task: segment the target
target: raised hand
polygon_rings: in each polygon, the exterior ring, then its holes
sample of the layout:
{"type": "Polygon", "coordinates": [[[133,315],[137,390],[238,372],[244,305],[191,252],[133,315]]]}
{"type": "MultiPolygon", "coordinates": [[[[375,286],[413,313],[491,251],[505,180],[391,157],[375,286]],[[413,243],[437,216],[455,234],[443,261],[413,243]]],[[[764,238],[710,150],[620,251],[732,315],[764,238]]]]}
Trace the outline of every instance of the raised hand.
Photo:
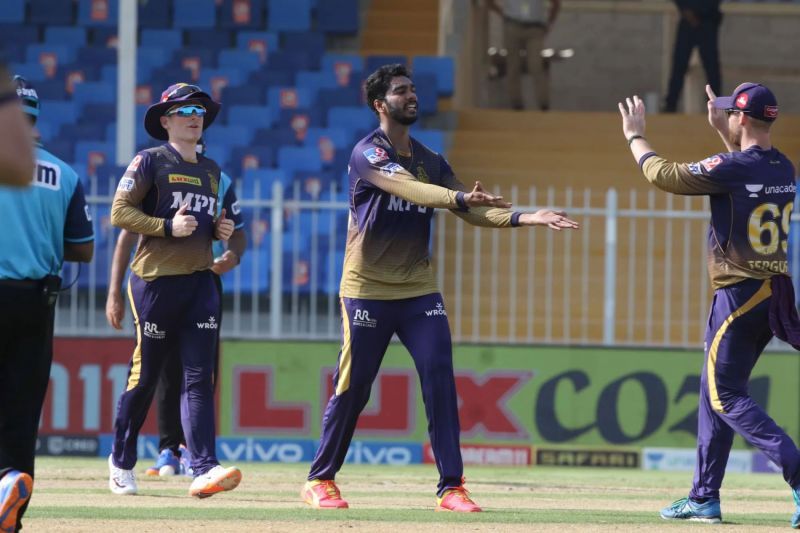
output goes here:
{"type": "Polygon", "coordinates": [[[503,196],[495,196],[490,194],[484,190],[480,181],[476,181],[472,192],[468,193],[464,195],[464,200],[468,207],[474,207],[483,206],[492,207],[509,208],[512,204],[503,200],[503,196]]]}
{"type": "Polygon", "coordinates": [[[705,89],[709,99],[707,103],[708,113],[708,121],[711,126],[720,133],[726,136],[729,130],[727,116],[724,110],[716,108],[714,104],[716,99],[716,96],[710,85],[706,85],[705,89]]]}
{"type": "Polygon", "coordinates": [[[227,241],[234,232],[234,222],[231,220],[226,218],[226,209],[223,208],[220,216],[215,223],[215,237],[219,240],[227,241]]]}
{"type": "Polygon", "coordinates": [[[198,225],[197,221],[193,215],[187,215],[186,211],[188,208],[188,203],[184,203],[180,207],[172,219],[172,236],[177,237],[185,237],[190,235],[194,232],[198,225]]]}
{"type": "Polygon", "coordinates": [[[623,133],[627,139],[635,135],[639,135],[644,136],[645,128],[645,116],[646,112],[644,103],[636,94],[631,98],[627,98],[624,105],[621,101],[618,105],[622,118],[623,133]]]}
{"type": "Polygon", "coordinates": [[[564,229],[579,229],[579,223],[568,218],[566,212],[562,211],[557,211],[545,208],[533,213],[526,213],[521,215],[519,221],[521,225],[539,225],[546,226],[557,231],[564,229]]]}

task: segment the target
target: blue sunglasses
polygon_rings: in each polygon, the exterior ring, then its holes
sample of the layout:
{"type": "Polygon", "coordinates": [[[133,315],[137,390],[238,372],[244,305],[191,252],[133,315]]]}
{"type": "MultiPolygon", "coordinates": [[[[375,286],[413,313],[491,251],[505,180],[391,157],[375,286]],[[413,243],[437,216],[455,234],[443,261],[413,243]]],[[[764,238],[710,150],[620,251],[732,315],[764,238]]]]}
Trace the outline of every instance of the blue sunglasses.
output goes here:
{"type": "Polygon", "coordinates": [[[165,116],[169,116],[176,115],[182,117],[190,117],[194,115],[199,117],[203,117],[206,113],[206,109],[204,107],[196,105],[187,105],[167,112],[165,116]]]}

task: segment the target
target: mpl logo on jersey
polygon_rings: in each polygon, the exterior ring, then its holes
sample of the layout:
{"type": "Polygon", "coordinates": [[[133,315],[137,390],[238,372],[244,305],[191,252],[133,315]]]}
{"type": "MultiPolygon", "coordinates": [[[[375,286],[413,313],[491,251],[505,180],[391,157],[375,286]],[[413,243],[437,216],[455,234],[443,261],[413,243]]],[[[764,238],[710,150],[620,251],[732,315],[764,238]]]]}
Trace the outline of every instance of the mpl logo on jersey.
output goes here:
{"type": "Polygon", "coordinates": [[[353,322],[352,322],[354,326],[373,328],[377,328],[377,319],[370,319],[368,310],[356,309],[354,312],[353,322]]]}
{"type": "Polygon", "coordinates": [[[411,464],[421,464],[423,459],[422,445],[418,443],[363,442],[361,441],[355,441],[351,443],[345,458],[345,463],[376,465],[384,465],[403,466],[411,464]]]}
{"type": "Polygon", "coordinates": [[[388,154],[385,149],[378,147],[372,147],[362,152],[368,161],[372,164],[376,164],[382,161],[388,160],[389,158],[388,154]]]}
{"type": "Polygon", "coordinates": [[[172,191],[173,201],[170,207],[176,209],[180,208],[182,205],[187,204],[189,211],[199,212],[205,209],[208,215],[214,217],[217,198],[195,193],[185,193],[178,191],[172,191]]]}
{"type": "Polygon", "coordinates": [[[157,324],[145,321],[143,328],[143,332],[144,336],[151,338],[160,340],[165,338],[166,332],[162,330],[159,330],[157,324]]]}
{"type": "Polygon", "coordinates": [[[433,316],[447,316],[447,313],[443,306],[442,302],[437,302],[434,309],[428,310],[425,311],[426,316],[430,317],[433,316]]]}
{"type": "Polygon", "coordinates": [[[218,329],[219,325],[215,317],[211,315],[206,322],[197,322],[197,328],[199,329],[214,330],[218,329]]]}

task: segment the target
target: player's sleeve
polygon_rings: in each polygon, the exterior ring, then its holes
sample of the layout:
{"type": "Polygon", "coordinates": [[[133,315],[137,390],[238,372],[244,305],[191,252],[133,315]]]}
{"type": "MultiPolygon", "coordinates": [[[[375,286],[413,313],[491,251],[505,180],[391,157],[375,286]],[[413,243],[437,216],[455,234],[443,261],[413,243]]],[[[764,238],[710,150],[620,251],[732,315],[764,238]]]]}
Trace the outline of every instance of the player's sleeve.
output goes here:
{"type": "MultiPolygon", "coordinates": [[[[521,213],[502,208],[486,207],[466,207],[457,209],[451,209],[451,212],[464,220],[468,223],[475,226],[503,228],[506,227],[515,227],[519,225],[518,220],[521,213]]],[[[444,186],[450,189],[465,192],[469,191],[460,180],[456,177],[454,172],[445,158],[440,155],[440,175],[444,186]]]]}
{"type": "Polygon", "coordinates": [[[723,154],[716,155],[697,163],[680,163],[670,162],[652,152],[642,156],[639,164],[647,180],[658,188],[668,192],[684,195],[703,195],[725,193],[728,189],[722,176],[721,169],[717,168],[724,163],[723,154]]]}
{"type": "MultiPolygon", "coordinates": [[[[234,223],[235,230],[244,229],[244,222],[238,199],[235,193],[232,181],[229,177],[230,183],[225,192],[222,204],[222,208],[226,209],[226,218],[231,219],[234,223]]],[[[223,172],[222,176],[227,177],[223,172]]]]}
{"type": "Polygon", "coordinates": [[[141,210],[142,201],[153,185],[155,172],[150,152],[143,151],[136,155],[125,172],[118,185],[112,204],[111,221],[114,226],[120,227],[132,232],[157,237],[164,237],[171,228],[171,221],[147,215],[141,210]]]}
{"type": "Polygon", "coordinates": [[[94,240],[94,235],[92,221],[81,182],[77,180],[77,184],[70,199],[67,209],[64,230],[64,241],[68,243],[73,243],[77,244],[89,242],[94,240]]]}
{"type": "Polygon", "coordinates": [[[467,207],[464,198],[464,192],[435,185],[420,182],[399,164],[391,160],[386,150],[371,143],[364,143],[357,146],[351,158],[351,166],[354,167],[355,175],[367,183],[397,197],[423,207],[455,209],[467,207]]]}

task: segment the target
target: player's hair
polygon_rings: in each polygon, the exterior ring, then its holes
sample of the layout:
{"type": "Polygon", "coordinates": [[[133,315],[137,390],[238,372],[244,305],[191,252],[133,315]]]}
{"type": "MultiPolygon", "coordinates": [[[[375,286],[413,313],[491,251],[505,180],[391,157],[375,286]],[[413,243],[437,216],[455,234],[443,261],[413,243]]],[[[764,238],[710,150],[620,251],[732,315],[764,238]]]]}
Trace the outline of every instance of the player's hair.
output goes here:
{"type": "Polygon", "coordinates": [[[398,63],[398,64],[383,65],[374,72],[366,79],[365,86],[367,105],[377,116],[378,112],[374,105],[375,100],[383,100],[390,87],[392,78],[400,76],[411,77],[411,73],[406,66],[398,63]]]}

